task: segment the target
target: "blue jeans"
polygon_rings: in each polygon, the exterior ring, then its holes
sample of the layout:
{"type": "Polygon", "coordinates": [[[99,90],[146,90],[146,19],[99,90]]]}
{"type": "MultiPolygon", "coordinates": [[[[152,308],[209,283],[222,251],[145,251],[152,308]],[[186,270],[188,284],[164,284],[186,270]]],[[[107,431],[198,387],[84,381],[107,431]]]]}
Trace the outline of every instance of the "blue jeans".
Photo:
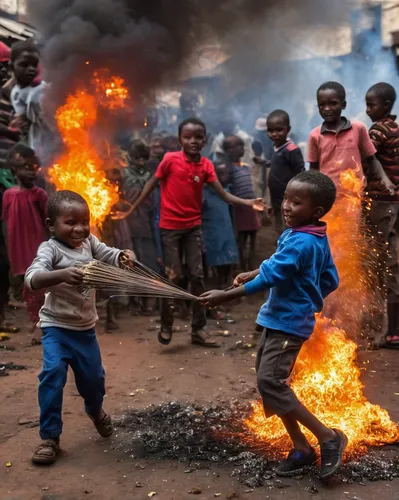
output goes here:
{"type": "Polygon", "coordinates": [[[67,378],[68,365],[74,372],[76,386],[80,395],[84,398],[86,414],[93,416],[101,409],[105,392],[105,373],[102,365],[101,354],[94,329],[83,331],[77,331],[56,327],[42,328],[43,367],[39,377],[39,385],[38,394],[40,410],[40,438],[45,439],[58,439],[62,431],[62,413],[63,391],[67,378]]]}

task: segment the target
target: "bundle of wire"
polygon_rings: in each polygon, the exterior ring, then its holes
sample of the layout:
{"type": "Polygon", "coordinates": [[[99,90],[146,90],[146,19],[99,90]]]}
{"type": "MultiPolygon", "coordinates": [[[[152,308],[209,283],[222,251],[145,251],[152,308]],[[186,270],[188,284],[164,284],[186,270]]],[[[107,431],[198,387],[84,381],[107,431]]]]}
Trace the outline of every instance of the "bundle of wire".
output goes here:
{"type": "Polygon", "coordinates": [[[173,284],[138,261],[134,261],[134,266],[121,268],[113,266],[97,260],[94,260],[81,267],[84,275],[83,279],[82,288],[86,289],[90,288],[100,290],[108,293],[112,296],[130,296],[153,297],[190,300],[198,300],[198,298],[185,290],[173,284]]]}

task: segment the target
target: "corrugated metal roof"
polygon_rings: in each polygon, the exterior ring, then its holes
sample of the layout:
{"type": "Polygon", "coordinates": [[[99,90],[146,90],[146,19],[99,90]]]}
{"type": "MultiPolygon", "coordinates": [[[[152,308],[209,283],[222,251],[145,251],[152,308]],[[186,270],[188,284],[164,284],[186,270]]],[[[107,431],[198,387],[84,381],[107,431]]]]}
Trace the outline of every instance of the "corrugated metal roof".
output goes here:
{"type": "Polygon", "coordinates": [[[25,40],[34,37],[38,36],[38,32],[29,26],[23,23],[18,22],[4,17],[0,17],[0,34],[1,36],[13,38],[19,40],[25,40]]]}

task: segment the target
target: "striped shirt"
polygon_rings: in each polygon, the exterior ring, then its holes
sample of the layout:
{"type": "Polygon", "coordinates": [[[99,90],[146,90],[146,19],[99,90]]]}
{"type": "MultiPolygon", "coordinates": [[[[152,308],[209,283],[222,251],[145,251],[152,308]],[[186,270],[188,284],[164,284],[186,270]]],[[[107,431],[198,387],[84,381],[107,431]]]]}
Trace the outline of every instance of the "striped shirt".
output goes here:
{"type": "MultiPolygon", "coordinates": [[[[399,189],[399,127],[395,120],[397,116],[389,116],[373,124],[369,131],[369,135],[377,151],[376,156],[390,180],[399,189]]],[[[370,179],[367,189],[368,193],[373,199],[377,199],[382,201],[399,202],[399,192],[393,197],[385,194],[381,192],[380,182],[375,179],[370,179]]]]}

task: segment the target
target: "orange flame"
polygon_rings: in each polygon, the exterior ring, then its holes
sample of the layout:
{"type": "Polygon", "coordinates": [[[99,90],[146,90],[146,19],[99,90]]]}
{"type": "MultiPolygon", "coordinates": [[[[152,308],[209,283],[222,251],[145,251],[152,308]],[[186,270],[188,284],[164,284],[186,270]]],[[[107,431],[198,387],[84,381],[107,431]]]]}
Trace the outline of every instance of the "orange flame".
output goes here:
{"type": "MultiPolygon", "coordinates": [[[[360,223],[361,199],[363,184],[356,174],[354,170],[348,170],[340,175],[341,187],[337,201],[333,209],[327,216],[329,238],[334,259],[339,271],[341,283],[339,289],[327,300],[323,315],[332,317],[335,321],[319,316],[312,337],[304,344],[294,368],[291,386],[302,403],[326,425],[342,429],[347,434],[349,441],[347,454],[359,454],[366,451],[366,446],[394,442],[399,439],[399,426],[392,422],[387,411],[367,400],[363,392],[364,387],[360,379],[361,371],[357,363],[357,346],[336,323],[350,325],[352,334],[359,333],[362,312],[367,311],[370,295],[367,274],[364,268],[364,258],[367,253],[367,242],[362,233],[362,227],[360,223]]],[[[253,403],[253,414],[244,422],[255,442],[263,442],[278,454],[289,450],[292,445],[280,419],[275,416],[265,420],[261,400],[253,403]]],[[[303,429],[311,444],[317,444],[314,436],[303,429]]]]}
{"type": "Polygon", "coordinates": [[[128,97],[128,90],[123,86],[124,80],[118,77],[109,76],[106,70],[93,74],[94,92],[80,91],[68,96],[65,104],[58,109],[56,115],[56,121],[66,149],[66,153],[62,155],[49,171],[50,179],[55,185],[57,189],[67,189],[77,192],[87,200],[94,222],[100,224],[111,210],[112,206],[118,201],[118,195],[114,187],[109,184],[106,178],[104,170],[104,160],[101,154],[92,143],[90,133],[96,123],[100,106],[113,110],[123,107],[123,103],[128,97]]]}

